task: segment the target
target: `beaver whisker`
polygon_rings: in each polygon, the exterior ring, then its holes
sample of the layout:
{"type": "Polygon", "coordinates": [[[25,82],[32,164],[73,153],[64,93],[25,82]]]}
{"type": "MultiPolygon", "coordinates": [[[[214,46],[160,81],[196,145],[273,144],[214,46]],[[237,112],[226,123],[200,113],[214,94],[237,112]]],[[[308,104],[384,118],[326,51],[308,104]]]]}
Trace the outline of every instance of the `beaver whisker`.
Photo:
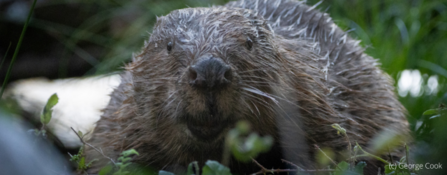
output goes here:
{"type": "Polygon", "coordinates": [[[179,78],[177,77],[159,77],[155,78],[151,77],[147,77],[142,79],[143,82],[148,80],[152,81],[159,80],[176,80],[179,78]]]}
{"type": "Polygon", "coordinates": [[[267,82],[261,81],[247,80],[241,80],[240,82],[249,84],[254,85],[266,86],[270,86],[272,84],[267,82]]]}
{"type": "Polygon", "coordinates": [[[183,100],[182,99],[178,102],[175,112],[174,110],[174,114],[177,114],[178,109],[183,100]]]}
{"type": "Polygon", "coordinates": [[[265,71],[265,68],[258,68],[254,69],[251,69],[243,71],[238,71],[239,74],[249,73],[252,72],[261,71],[265,71]]]}
{"type": "Polygon", "coordinates": [[[171,97],[172,97],[172,93],[171,96],[170,95],[166,100],[161,106],[169,106],[170,104],[178,99],[178,97],[176,97],[171,100],[167,103],[166,103],[170,98],[171,97]]]}
{"type": "Polygon", "coordinates": [[[254,115],[258,118],[259,118],[259,117],[261,114],[256,104],[254,104],[254,103],[251,99],[250,101],[255,108],[258,113],[254,115]]]}
{"type": "Polygon", "coordinates": [[[258,75],[249,75],[245,74],[247,75],[238,75],[242,78],[252,79],[267,80],[271,80],[270,77],[262,77],[258,75]]]}
{"type": "Polygon", "coordinates": [[[273,97],[269,95],[269,94],[262,91],[256,88],[249,86],[247,87],[242,87],[242,89],[252,93],[257,94],[270,99],[276,104],[278,104],[278,101],[273,97]]]}
{"type": "MultiPolygon", "coordinates": [[[[256,102],[261,105],[267,109],[273,111],[271,110],[275,110],[274,109],[268,102],[261,98],[252,94],[242,92],[242,94],[246,96],[251,97],[250,99],[249,97],[251,103],[256,102]]],[[[257,105],[253,105],[256,107],[257,109],[257,105]]]]}
{"type": "MultiPolygon", "coordinates": [[[[250,110],[252,114],[256,115],[251,107],[247,102],[246,100],[241,100],[245,105],[246,106],[247,106],[249,110],[250,110]]],[[[249,102],[254,103],[252,101],[249,102]]],[[[258,116],[257,115],[257,117],[258,117],[258,116]]]]}

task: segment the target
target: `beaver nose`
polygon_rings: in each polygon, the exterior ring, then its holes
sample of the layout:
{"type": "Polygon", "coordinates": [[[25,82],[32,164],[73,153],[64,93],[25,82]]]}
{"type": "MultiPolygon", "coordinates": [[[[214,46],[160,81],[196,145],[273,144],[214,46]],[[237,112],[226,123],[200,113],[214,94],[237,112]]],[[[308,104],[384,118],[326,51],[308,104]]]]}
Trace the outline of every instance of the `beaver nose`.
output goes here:
{"type": "Polygon", "coordinates": [[[222,87],[230,83],[232,78],[231,67],[226,64],[219,58],[215,58],[211,57],[211,58],[200,61],[194,65],[190,66],[189,70],[189,82],[193,87],[210,89],[214,89],[222,87]]]}

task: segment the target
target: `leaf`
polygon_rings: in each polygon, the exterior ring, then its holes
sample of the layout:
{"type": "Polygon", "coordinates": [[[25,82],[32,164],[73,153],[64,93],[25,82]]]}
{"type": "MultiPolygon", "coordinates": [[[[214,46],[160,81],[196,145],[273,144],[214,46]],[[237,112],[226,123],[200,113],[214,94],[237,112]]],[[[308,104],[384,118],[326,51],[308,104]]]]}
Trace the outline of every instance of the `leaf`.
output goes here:
{"type": "Polygon", "coordinates": [[[343,161],[341,162],[336,166],[339,168],[336,168],[336,172],[335,170],[334,175],[342,175],[346,174],[346,173],[349,169],[349,164],[347,162],[343,161]]]}
{"type": "Polygon", "coordinates": [[[202,170],[202,175],[231,175],[230,170],[230,169],[222,165],[216,161],[208,160],[202,170]]]}
{"type": "Polygon", "coordinates": [[[100,161],[98,159],[95,159],[91,160],[88,164],[87,162],[86,169],[90,168],[92,164],[96,161],[100,161]]]}
{"type": "Polygon", "coordinates": [[[447,112],[447,108],[442,107],[440,108],[426,110],[423,114],[425,116],[427,116],[439,114],[447,112]]]}
{"type": "Polygon", "coordinates": [[[239,121],[238,123],[237,121],[236,128],[239,132],[239,133],[244,134],[246,134],[250,132],[251,128],[250,124],[248,123],[250,122],[244,121],[239,121]]]}
{"type": "Polygon", "coordinates": [[[273,145],[273,142],[274,140],[272,136],[268,135],[269,136],[264,136],[262,139],[263,143],[262,146],[263,144],[263,148],[262,152],[266,152],[270,150],[273,145]]]}
{"type": "Polygon", "coordinates": [[[160,170],[158,174],[159,175],[174,175],[176,174],[166,171],[160,170]]]}
{"type": "Polygon", "coordinates": [[[430,110],[426,110],[423,114],[424,115],[433,115],[438,114],[438,109],[428,109],[430,110]]]}
{"type": "Polygon", "coordinates": [[[441,114],[437,114],[439,115],[434,115],[429,118],[429,119],[433,119],[436,118],[441,117],[441,114]]]}
{"type": "Polygon", "coordinates": [[[346,134],[346,130],[343,128],[338,124],[332,124],[331,126],[335,129],[337,130],[337,134],[343,133],[341,134],[346,134]]]}
{"type": "Polygon", "coordinates": [[[78,169],[80,170],[84,170],[85,168],[85,157],[81,157],[78,163],[78,169]]]}
{"type": "Polygon", "coordinates": [[[196,161],[191,162],[188,166],[187,171],[187,175],[195,175],[194,172],[193,168],[197,171],[195,172],[199,171],[198,162],[196,161]]]}
{"type": "Polygon", "coordinates": [[[112,171],[113,167],[110,165],[108,165],[104,167],[99,171],[98,175],[106,175],[110,173],[112,171]]]}
{"type": "Polygon", "coordinates": [[[52,117],[53,107],[57,104],[59,99],[56,93],[49,98],[45,106],[41,115],[41,123],[44,125],[48,124],[50,121],[52,117]]]}
{"type": "Polygon", "coordinates": [[[135,149],[131,149],[129,150],[124,151],[120,154],[124,157],[127,157],[133,155],[139,155],[139,154],[135,149]]]}
{"type": "Polygon", "coordinates": [[[385,174],[388,175],[395,174],[395,170],[391,167],[389,166],[391,165],[386,165],[385,168],[385,174]]]}
{"type": "Polygon", "coordinates": [[[366,162],[362,161],[360,161],[355,167],[355,172],[359,174],[363,174],[363,168],[368,164],[366,162]]]}
{"type": "Polygon", "coordinates": [[[255,133],[251,133],[244,142],[242,139],[236,139],[234,142],[235,144],[231,146],[231,150],[233,154],[236,159],[243,162],[247,162],[251,161],[251,159],[256,157],[261,153],[265,152],[269,150],[273,144],[273,138],[270,136],[266,136],[262,137],[255,133]]]}
{"type": "Polygon", "coordinates": [[[133,159],[130,157],[119,157],[118,160],[119,161],[123,163],[126,163],[130,161],[131,160],[133,159]]]}

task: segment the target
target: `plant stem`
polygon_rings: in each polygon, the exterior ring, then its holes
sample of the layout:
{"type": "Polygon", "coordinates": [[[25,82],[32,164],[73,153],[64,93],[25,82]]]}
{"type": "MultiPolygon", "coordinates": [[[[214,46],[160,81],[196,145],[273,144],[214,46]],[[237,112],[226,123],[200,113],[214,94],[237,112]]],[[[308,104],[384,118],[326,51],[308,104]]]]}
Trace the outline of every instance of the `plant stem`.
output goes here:
{"type": "Polygon", "coordinates": [[[353,158],[364,157],[372,157],[386,164],[390,164],[389,162],[385,160],[380,157],[367,152],[364,150],[363,150],[361,146],[357,143],[358,148],[365,154],[354,156],[352,156],[351,159],[353,158]]]}

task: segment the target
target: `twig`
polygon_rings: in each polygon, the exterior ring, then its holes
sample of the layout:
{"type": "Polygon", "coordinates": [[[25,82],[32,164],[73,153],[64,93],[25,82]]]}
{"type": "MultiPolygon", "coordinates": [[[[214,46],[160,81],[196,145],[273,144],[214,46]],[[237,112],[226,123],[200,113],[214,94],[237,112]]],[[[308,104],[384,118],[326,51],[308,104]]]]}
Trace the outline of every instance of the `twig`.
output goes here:
{"type": "MultiPolygon", "coordinates": [[[[348,143],[348,146],[347,146],[349,153],[350,156],[353,156],[352,151],[352,145],[347,134],[347,130],[343,128],[338,124],[332,124],[332,127],[338,131],[338,134],[341,133],[343,134],[345,138],[348,143]]],[[[351,164],[349,165],[354,166],[354,162],[351,158],[350,163],[351,164]]]]}
{"type": "Polygon", "coordinates": [[[71,127],[70,127],[75,133],[83,144],[87,145],[95,150],[99,153],[104,157],[108,159],[116,166],[116,165],[115,161],[111,158],[105,155],[102,151],[101,149],[101,151],[92,145],[84,141],[82,137],[71,127]]]}
{"type": "MultiPolygon", "coordinates": [[[[348,143],[348,150],[350,155],[352,156],[353,155],[352,146],[348,136],[347,133],[344,133],[346,139],[348,143]]],[[[352,158],[350,161],[352,167],[353,167],[355,162],[354,162],[352,158]]]]}
{"type": "Polygon", "coordinates": [[[253,162],[258,165],[261,169],[261,170],[257,172],[252,174],[253,175],[259,175],[267,173],[273,173],[290,172],[298,172],[296,171],[305,172],[333,172],[336,170],[332,169],[321,169],[309,170],[303,169],[289,161],[283,160],[282,158],[282,161],[297,167],[298,169],[272,169],[270,170],[262,166],[262,165],[252,158],[253,162]]]}
{"type": "Polygon", "coordinates": [[[254,159],[252,157],[253,162],[258,165],[261,169],[261,170],[257,172],[252,174],[253,175],[263,174],[268,173],[283,172],[295,172],[298,170],[290,169],[272,169],[270,170],[264,167],[260,164],[254,159]]]}
{"type": "Polygon", "coordinates": [[[291,165],[295,167],[300,170],[304,170],[304,169],[293,163],[289,161],[282,159],[281,160],[281,161],[291,165]]]}
{"type": "Polygon", "coordinates": [[[323,153],[323,155],[329,159],[335,166],[337,168],[341,170],[343,170],[339,167],[338,166],[335,162],[336,161],[332,160],[323,150],[322,151],[318,145],[314,144],[314,145],[319,151],[323,153]]]}

